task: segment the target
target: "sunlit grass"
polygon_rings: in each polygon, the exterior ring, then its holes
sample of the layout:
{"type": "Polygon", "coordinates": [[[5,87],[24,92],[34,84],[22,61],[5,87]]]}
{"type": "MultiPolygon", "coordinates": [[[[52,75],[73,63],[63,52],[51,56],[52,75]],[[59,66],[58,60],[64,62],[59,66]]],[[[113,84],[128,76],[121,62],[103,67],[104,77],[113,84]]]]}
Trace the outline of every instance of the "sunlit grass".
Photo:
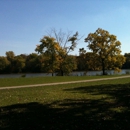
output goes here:
{"type": "Polygon", "coordinates": [[[120,76],[122,75],[110,75],[112,76],[108,75],[110,76],[65,76],[49,77],[42,77],[28,78],[24,77],[26,78],[0,78],[0,87],[11,86],[27,85],[39,84],[48,83],[61,82],[72,81],[85,80],[94,79],[107,78],[120,76]]]}
{"type": "Polygon", "coordinates": [[[60,85],[29,88],[22,88],[12,89],[0,90],[0,130],[8,130],[21,129],[23,130],[28,129],[48,129],[46,130],[53,129],[61,129],[63,130],[70,129],[74,130],[83,129],[93,130],[98,129],[102,130],[107,129],[105,130],[114,129],[121,129],[126,130],[130,128],[129,122],[130,120],[130,116],[129,118],[130,112],[130,78],[123,78],[125,79],[120,79],[94,82],[60,85]]]}
{"type": "Polygon", "coordinates": [[[82,83],[66,84],[62,85],[48,86],[29,88],[20,88],[9,90],[11,89],[1,90],[0,91],[0,106],[18,103],[24,103],[37,101],[38,102],[49,102],[61,99],[62,100],[68,98],[74,99],[77,98],[89,98],[98,99],[101,97],[105,97],[109,95],[103,94],[97,95],[98,91],[101,91],[102,88],[105,84],[106,89],[109,90],[109,87],[113,85],[117,85],[117,88],[115,87],[111,87],[111,91],[115,91],[118,88],[118,84],[125,84],[130,82],[130,78],[125,78],[123,79],[107,80],[102,81],[82,83]],[[82,89],[80,90],[80,94],[78,91],[76,91],[72,93],[63,90],[71,89],[75,89],[80,87],[80,88],[84,87],[85,85],[86,89],[88,86],[91,87],[91,91],[87,92],[87,93],[82,89]],[[100,87],[94,88],[96,87],[92,87],[96,85],[100,87]],[[82,95],[81,93],[82,91],[82,95]]]}

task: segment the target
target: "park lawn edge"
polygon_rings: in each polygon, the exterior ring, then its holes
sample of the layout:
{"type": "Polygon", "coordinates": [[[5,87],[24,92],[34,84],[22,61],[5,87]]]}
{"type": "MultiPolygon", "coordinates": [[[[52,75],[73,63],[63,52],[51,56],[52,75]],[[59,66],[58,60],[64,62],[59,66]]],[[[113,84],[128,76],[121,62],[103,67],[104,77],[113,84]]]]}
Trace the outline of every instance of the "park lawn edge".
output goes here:
{"type": "Polygon", "coordinates": [[[107,78],[111,78],[123,76],[130,76],[128,75],[106,75],[104,76],[64,76],[48,77],[41,77],[25,78],[1,78],[0,81],[0,87],[7,87],[16,86],[31,85],[43,84],[52,83],[68,82],[75,81],[89,80],[94,79],[99,79],[103,78],[103,79],[107,78]]]}

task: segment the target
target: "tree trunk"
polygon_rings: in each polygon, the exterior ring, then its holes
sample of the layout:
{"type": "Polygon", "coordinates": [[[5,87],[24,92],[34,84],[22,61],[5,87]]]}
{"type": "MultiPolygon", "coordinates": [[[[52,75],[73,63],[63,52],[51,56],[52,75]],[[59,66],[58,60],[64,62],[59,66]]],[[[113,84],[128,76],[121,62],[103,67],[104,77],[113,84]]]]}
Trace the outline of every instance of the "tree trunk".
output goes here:
{"type": "Polygon", "coordinates": [[[105,75],[105,68],[104,57],[102,60],[102,67],[103,75],[105,75]]]}
{"type": "Polygon", "coordinates": [[[60,65],[60,71],[59,69],[60,76],[64,76],[64,73],[62,67],[62,62],[60,65]]]}
{"type": "Polygon", "coordinates": [[[64,73],[62,69],[61,72],[61,76],[64,76],[64,73]]]}

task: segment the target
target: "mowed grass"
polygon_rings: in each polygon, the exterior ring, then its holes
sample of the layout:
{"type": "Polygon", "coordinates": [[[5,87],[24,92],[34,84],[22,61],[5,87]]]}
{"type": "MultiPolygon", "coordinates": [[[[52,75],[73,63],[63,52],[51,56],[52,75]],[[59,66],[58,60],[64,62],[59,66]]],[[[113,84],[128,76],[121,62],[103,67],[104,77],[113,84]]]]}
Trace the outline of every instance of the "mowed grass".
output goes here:
{"type": "Polygon", "coordinates": [[[123,79],[119,79],[103,81],[83,83],[49,86],[29,88],[20,88],[14,89],[0,90],[0,130],[87,130],[105,130],[103,129],[112,130],[110,129],[126,130],[130,129],[130,97],[130,78],[125,78],[123,79]]]}
{"type": "Polygon", "coordinates": [[[119,77],[123,75],[110,75],[108,76],[63,76],[47,77],[40,77],[26,78],[27,77],[23,78],[0,78],[0,87],[10,86],[14,86],[27,85],[41,84],[48,83],[62,82],[71,81],[85,80],[94,79],[107,78],[111,77],[115,77],[119,76],[119,77]]]}

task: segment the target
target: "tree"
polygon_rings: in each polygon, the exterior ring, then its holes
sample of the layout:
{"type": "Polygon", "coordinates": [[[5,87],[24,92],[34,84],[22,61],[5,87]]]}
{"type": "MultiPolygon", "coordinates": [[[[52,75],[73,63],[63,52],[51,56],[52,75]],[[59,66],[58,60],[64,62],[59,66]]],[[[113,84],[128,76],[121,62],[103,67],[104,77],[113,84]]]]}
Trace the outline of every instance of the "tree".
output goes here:
{"type": "Polygon", "coordinates": [[[14,67],[14,61],[15,55],[13,51],[10,51],[6,52],[6,57],[10,63],[8,67],[9,72],[13,72],[15,68],[14,67]]]}
{"type": "Polygon", "coordinates": [[[79,48],[79,56],[77,56],[77,67],[78,71],[82,71],[86,70],[87,72],[88,68],[86,62],[86,50],[83,48],[79,48]]]}
{"type": "Polygon", "coordinates": [[[43,63],[44,61],[44,57],[41,55],[36,54],[38,53],[32,53],[28,55],[26,61],[26,72],[34,72],[32,73],[37,72],[42,72],[43,63]]]}
{"type": "Polygon", "coordinates": [[[105,70],[108,69],[114,69],[118,71],[124,63],[125,62],[125,58],[122,54],[121,56],[121,51],[120,49],[121,45],[120,41],[118,41],[115,35],[113,35],[109,34],[109,32],[100,28],[98,28],[95,33],[90,33],[86,39],[85,37],[85,42],[89,43],[88,44],[88,47],[93,53],[98,55],[99,57],[98,59],[102,67],[103,75],[105,75],[105,70]],[[122,60],[119,59],[121,58],[122,60]]]}
{"type": "Polygon", "coordinates": [[[7,53],[6,51],[6,56],[9,61],[12,62],[15,56],[15,55],[13,51],[8,51],[7,53]]]}
{"type": "MultiPolygon", "coordinates": [[[[76,62],[76,57],[71,55],[67,55],[67,57],[64,59],[64,61],[62,61],[62,66],[59,67],[62,67],[62,69],[64,73],[64,75],[69,75],[72,71],[77,69],[77,62],[76,62]]],[[[61,72],[60,71],[58,71],[58,75],[60,75],[61,76],[61,72]]],[[[61,65],[61,64],[58,64],[61,65]]],[[[61,68],[60,68],[61,71],[61,68]]],[[[63,75],[62,76],[63,76],[63,75]]]]}
{"type": "Polygon", "coordinates": [[[0,56],[0,73],[5,73],[7,70],[7,68],[9,64],[9,62],[6,57],[0,56]]]}
{"type": "Polygon", "coordinates": [[[82,71],[86,70],[84,71],[93,70],[100,70],[101,68],[100,64],[98,60],[98,55],[91,52],[85,52],[87,51],[83,49],[85,48],[80,48],[79,51],[79,56],[77,58],[78,70],[82,71]]]}
{"type": "Polygon", "coordinates": [[[126,61],[124,65],[123,66],[124,69],[130,69],[130,53],[125,53],[124,57],[125,56],[126,57],[126,61]]]}
{"type": "MultiPolygon", "coordinates": [[[[66,38],[65,40],[65,35],[61,30],[58,34],[54,29],[53,31],[53,35],[54,33],[55,38],[50,34],[49,36],[45,36],[40,40],[41,44],[36,47],[35,51],[36,51],[41,54],[43,54],[47,57],[48,57],[46,61],[46,70],[47,68],[48,72],[51,72],[52,73],[52,77],[55,71],[59,71],[62,76],[64,75],[64,73],[66,70],[64,69],[66,64],[65,63],[69,58],[68,56],[69,52],[73,51],[76,46],[77,36],[78,36],[78,32],[77,32],[72,36],[71,37],[69,33],[66,38]]],[[[68,72],[70,72],[70,68],[68,68],[68,72]]],[[[75,63],[70,62],[69,65],[70,63],[74,64],[75,63]]],[[[67,69],[67,67],[65,68],[67,69]]]]}
{"type": "Polygon", "coordinates": [[[36,51],[41,54],[44,54],[47,58],[47,68],[48,72],[51,72],[52,73],[52,77],[54,73],[57,68],[58,61],[57,60],[58,50],[60,50],[60,47],[58,42],[56,42],[55,38],[49,36],[45,36],[40,40],[41,44],[39,46],[38,44],[35,50],[36,51]]]}
{"type": "MultiPolygon", "coordinates": [[[[75,48],[77,44],[77,41],[81,39],[78,39],[78,33],[77,31],[74,35],[70,35],[73,34],[69,31],[66,33],[65,33],[60,29],[59,31],[55,31],[57,30],[53,28],[49,31],[48,30],[48,34],[50,37],[54,37],[57,43],[59,44],[60,48],[58,52],[59,60],[59,71],[61,76],[63,76],[65,72],[64,67],[65,69],[65,63],[64,63],[68,58],[69,53],[73,51],[74,51],[75,48]]],[[[73,64],[75,63],[70,62],[73,64]]],[[[68,69],[70,69],[69,67],[68,69]]]]}
{"type": "Polygon", "coordinates": [[[87,65],[86,65],[89,71],[90,70],[101,70],[101,66],[99,60],[98,61],[99,55],[95,54],[91,52],[87,52],[86,55],[86,60],[85,60],[87,65]]]}
{"type": "Polygon", "coordinates": [[[15,66],[14,71],[14,72],[18,73],[22,72],[25,66],[25,61],[26,59],[19,55],[20,56],[15,56],[14,61],[14,68],[15,66]]]}

